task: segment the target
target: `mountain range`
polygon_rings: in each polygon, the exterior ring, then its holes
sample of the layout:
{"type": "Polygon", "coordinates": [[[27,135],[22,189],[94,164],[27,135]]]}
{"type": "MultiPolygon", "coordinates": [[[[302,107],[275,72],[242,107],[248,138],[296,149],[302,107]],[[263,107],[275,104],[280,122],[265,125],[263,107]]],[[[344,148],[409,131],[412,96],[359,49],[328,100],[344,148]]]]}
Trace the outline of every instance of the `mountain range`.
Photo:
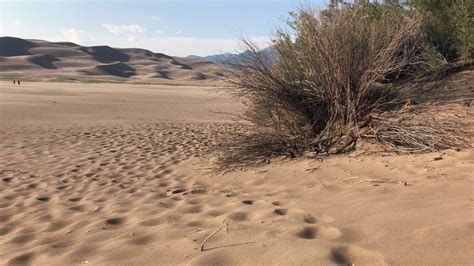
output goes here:
{"type": "MultiPolygon", "coordinates": [[[[251,53],[249,50],[247,50],[241,53],[225,53],[201,57],[193,55],[187,57],[189,58],[196,59],[200,59],[204,60],[218,64],[225,65],[236,63],[244,61],[250,57],[251,53]]],[[[260,52],[264,56],[271,59],[275,57],[275,51],[273,47],[269,46],[260,50],[260,52]]]]}

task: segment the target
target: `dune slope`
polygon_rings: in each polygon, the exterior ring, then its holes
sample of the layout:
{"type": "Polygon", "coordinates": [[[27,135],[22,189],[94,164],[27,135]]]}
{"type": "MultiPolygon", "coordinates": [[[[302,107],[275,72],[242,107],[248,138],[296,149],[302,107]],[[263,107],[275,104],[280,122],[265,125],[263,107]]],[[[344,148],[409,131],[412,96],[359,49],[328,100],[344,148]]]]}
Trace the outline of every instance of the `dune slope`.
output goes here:
{"type": "Polygon", "coordinates": [[[54,78],[62,80],[101,80],[147,82],[158,82],[162,80],[190,81],[203,80],[219,80],[223,75],[221,68],[211,63],[203,60],[174,57],[159,53],[154,53],[145,49],[133,48],[122,49],[105,46],[98,46],[88,47],[66,42],[49,42],[41,40],[28,40],[12,37],[0,37],[0,73],[4,79],[10,78],[27,79],[50,79],[54,78]]]}

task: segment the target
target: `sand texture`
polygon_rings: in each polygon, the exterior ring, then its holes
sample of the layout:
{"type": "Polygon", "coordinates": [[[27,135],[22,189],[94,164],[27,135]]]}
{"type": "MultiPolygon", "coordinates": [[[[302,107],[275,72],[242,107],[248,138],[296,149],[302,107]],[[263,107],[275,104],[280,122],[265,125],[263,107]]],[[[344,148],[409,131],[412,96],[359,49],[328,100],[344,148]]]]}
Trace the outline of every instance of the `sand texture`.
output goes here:
{"type": "MultiPolygon", "coordinates": [[[[400,155],[378,151],[364,145],[355,153],[318,160],[305,158],[296,160],[276,159],[267,165],[217,175],[209,172],[214,158],[205,154],[220,134],[239,129],[220,112],[241,112],[242,105],[209,87],[189,86],[49,83],[33,82],[15,86],[10,82],[0,82],[0,264],[61,265],[81,264],[100,265],[331,265],[337,264],[376,265],[473,265],[474,258],[474,148],[416,155],[400,155]],[[204,244],[204,251],[200,251],[202,242],[211,234],[221,228],[204,244]]],[[[470,116],[474,114],[474,107],[465,107],[470,116]]]]}

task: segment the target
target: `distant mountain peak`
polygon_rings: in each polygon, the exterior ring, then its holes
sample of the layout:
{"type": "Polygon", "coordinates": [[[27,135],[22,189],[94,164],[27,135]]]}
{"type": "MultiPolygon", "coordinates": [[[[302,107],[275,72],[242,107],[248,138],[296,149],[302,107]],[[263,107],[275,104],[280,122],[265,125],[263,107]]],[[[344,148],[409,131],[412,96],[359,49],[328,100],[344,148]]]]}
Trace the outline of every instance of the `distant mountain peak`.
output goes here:
{"type": "MultiPolygon", "coordinates": [[[[239,53],[231,53],[227,52],[225,53],[207,56],[203,57],[192,55],[188,56],[188,58],[199,58],[213,63],[227,65],[225,64],[230,64],[238,62],[242,62],[250,56],[250,52],[251,51],[247,50],[246,51],[239,53]]],[[[263,55],[271,59],[275,57],[275,52],[274,47],[270,46],[265,48],[260,51],[263,55]]]]}

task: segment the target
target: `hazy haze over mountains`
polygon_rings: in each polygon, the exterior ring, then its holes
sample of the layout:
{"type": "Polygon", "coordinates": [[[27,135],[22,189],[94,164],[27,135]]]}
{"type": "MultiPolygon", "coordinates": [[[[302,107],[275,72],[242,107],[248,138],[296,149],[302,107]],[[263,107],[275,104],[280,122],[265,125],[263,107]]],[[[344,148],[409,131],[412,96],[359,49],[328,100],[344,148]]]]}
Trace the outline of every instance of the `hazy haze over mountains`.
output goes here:
{"type": "MultiPolygon", "coordinates": [[[[188,56],[188,58],[203,59],[210,62],[222,64],[231,63],[241,62],[244,60],[249,58],[251,51],[247,50],[241,53],[225,53],[207,56],[205,57],[193,56],[195,55],[188,56]]],[[[264,48],[260,51],[263,55],[264,56],[270,59],[274,57],[275,57],[275,50],[270,46],[265,48],[264,48]]]]}

